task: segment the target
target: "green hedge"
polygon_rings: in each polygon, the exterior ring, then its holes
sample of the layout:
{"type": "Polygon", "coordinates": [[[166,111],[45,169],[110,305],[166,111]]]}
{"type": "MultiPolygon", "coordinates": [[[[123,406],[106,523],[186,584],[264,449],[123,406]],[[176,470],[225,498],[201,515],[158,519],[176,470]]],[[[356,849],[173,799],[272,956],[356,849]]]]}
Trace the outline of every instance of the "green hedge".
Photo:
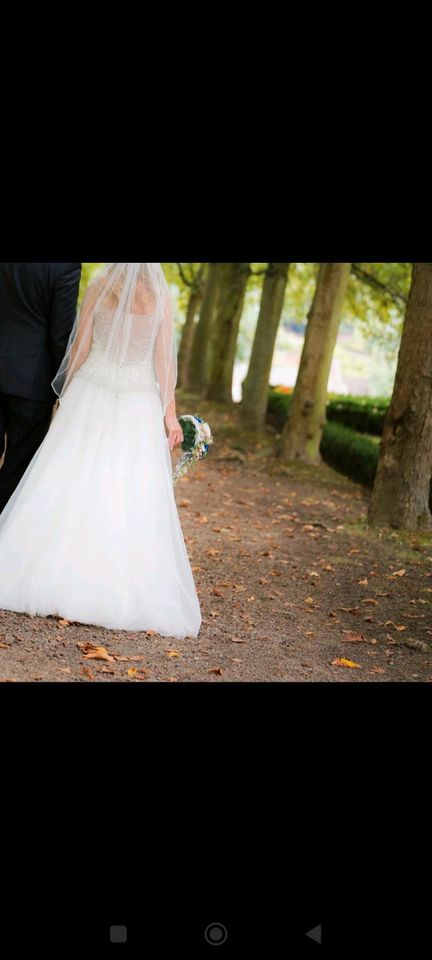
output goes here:
{"type": "Polygon", "coordinates": [[[324,430],[320,448],[321,455],[326,463],[356,482],[372,487],[374,482],[378,464],[380,442],[374,437],[359,433],[338,423],[331,422],[326,425],[324,430]]]}
{"type": "MultiPolygon", "coordinates": [[[[340,397],[333,396],[329,400],[327,406],[327,420],[350,428],[360,433],[376,436],[382,436],[384,420],[389,408],[389,400],[385,398],[355,397],[347,396],[340,397]]],[[[270,387],[269,395],[268,418],[270,423],[278,430],[282,430],[288,414],[292,400],[292,395],[278,393],[274,387],[270,387]]]]}
{"type": "MultiPolygon", "coordinates": [[[[378,464],[380,445],[379,436],[382,432],[382,426],[389,404],[388,400],[382,399],[346,397],[339,399],[333,396],[329,402],[327,410],[329,419],[323,432],[320,451],[324,461],[335,469],[356,482],[372,487],[374,482],[378,464]],[[366,429],[369,425],[369,436],[366,429]]],[[[268,421],[281,432],[286,421],[292,400],[292,394],[279,394],[272,386],[269,392],[268,421]]],[[[432,481],[431,483],[429,506],[432,512],[432,481]]]]}
{"type": "Polygon", "coordinates": [[[267,413],[267,418],[269,423],[281,432],[282,431],[287,418],[292,400],[292,395],[283,394],[276,392],[275,388],[270,387],[268,408],[267,413]]]}
{"type": "Polygon", "coordinates": [[[327,421],[341,424],[360,433],[382,436],[384,423],[389,407],[389,400],[382,398],[341,397],[329,400],[327,407],[327,421]]]}
{"type": "MultiPolygon", "coordinates": [[[[345,424],[338,422],[334,419],[329,421],[324,430],[320,450],[322,456],[325,462],[343,474],[356,482],[371,486],[373,485],[378,463],[380,443],[374,436],[366,435],[364,431],[360,432],[345,424]]],[[[268,412],[268,422],[281,432],[286,421],[292,400],[292,395],[278,393],[274,388],[270,388],[268,412]]],[[[365,409],[366,405],[359,404],[360,412],[364,414],[363,426],[367,422],[367,418],[376,416],[375,408],[379,405],[371,401],[370,410],[365,409]]],[[[340,413],[335,409],[340,402],[334,397],[330,402],[333,412],[340,413]]],[[[354,409],[354,403],[351,398],[347,398],[348,402],[346,406],[347,411],[351,403],[354,409]]]]}

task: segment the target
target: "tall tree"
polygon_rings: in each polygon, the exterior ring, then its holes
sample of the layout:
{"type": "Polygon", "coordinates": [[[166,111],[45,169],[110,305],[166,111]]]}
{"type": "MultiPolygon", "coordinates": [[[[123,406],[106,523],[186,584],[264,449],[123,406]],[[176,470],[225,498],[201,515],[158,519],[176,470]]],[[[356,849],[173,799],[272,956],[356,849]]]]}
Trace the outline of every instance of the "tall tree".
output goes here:
{"type": "Polygon", "coordinates": [[[429,507],[429,495],[432,470],[432,263],[415,263],[413,267],[412,280],[401,341],[393,396],[384,427],[378,467],[367,520],[372,525],[386,525],[412,531],[432,528],[432,517],[429,507]]]}
{"type": "Polygon", "coordinates": [[[248,280],[250,275],[250,263],[226,263],[221,265],[221,290],[210,345],[210,370],[207,397],[213,400],[228,403],[232,403],[232,385],[238,334],[248,280]]]}
{"type": "Polygon", "coordinates": [[[189,388],[189,383],[190,363],[193,344],[196,331],[196,319],[202,302],[204,289],[204,278],[205,264],[201,263],[197,269],[192,271],[190,279],[185,275],[183,267],[179,264],[179,268],[181,277],[186,286],[189,290],[189,297],[186,310],[186,318],[182,329],[182,333],[178,357],[178,385],[182,388],[189,388]]]}
{"type": "Polygon", "coordinates": [[[240,409],[243,422],[250,428],[260,432],[264,428],[268,401],[268,390],[277,334],[283,309],[288,275],[289,263],[269,263],[264,280],[259,316],[256,329],[250,361],[248,373],[242,385],[242,401],[240,409]]]}
{"type": "Polygon", "coordinates": [[[200,315],[195,330],[190,358],[188,382],[190,389],[198,393],[204,393],[208,385],[209,375],[210,344],[212,329],[217,308],[218,298],[221,287],[222,273],[222,263],[208,263],[208,269],[200,315]]]}
{"type": "Polygon", "coordinates": [[[328,383],[341,317],[342,309],[351,270],[351,263],[321,263],[314,298],[308,317],[308,322],[300,366],[289,415],[283,431],[280,454],[283,458],[310,463],[320,463],[320,446],[326,419],[326,410],[328,383]]]}

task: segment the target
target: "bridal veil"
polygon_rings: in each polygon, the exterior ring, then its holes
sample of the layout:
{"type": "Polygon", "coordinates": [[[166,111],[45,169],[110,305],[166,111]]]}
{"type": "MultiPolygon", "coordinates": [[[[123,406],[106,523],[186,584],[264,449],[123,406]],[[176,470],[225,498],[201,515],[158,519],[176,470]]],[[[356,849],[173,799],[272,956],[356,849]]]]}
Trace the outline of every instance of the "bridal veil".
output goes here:
{"type": "Polygon", "coordinates": [[[135,362],[142,362],[144,356],[152,357],[164,414],[174,397],[177,378],[177,353],[172,299],[164,273],[160,263],[110,263],[105,265],[88,286],[74,324],[63,361],[52,382],[55,393],[62,398],[74,377],[88,356],[91,348],[95,317],[102,317],[104,333],[102,347],[104,361],[114,371],[121,371],[122,366],[135,362]]]}

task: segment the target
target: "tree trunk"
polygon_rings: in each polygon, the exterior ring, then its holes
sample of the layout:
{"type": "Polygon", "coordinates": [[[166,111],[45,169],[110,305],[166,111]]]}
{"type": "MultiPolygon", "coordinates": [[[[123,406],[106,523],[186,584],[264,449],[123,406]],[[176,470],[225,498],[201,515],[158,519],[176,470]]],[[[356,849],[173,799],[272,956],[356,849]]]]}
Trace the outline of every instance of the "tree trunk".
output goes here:
{"type": "Polygon", "coordinates": [[[211,341],[210,354],[210,371],[207,395],[208,399],[228,403],[232,403],[232,385],[238,333],[250,271],[250,263],[227,263],[221,265],[221,288],[211,341]]]}
{"type": "Polygon", "coordinates": [[[393,396],[384,427],[377,473],[369,510],[368,519],[371,525],[386,525],[411,531],[432,529],[432,517],[429,507],[430,482],[432,470],[432,263],[418,263],[413,265],[413,274],[400,348],[393,396]]]}
{"type": "Polygon", "coordinates": [[[351,263],[321,263],[316,289],[309,315],[301,361],[289,416],[283,432],[280,453],[284,459],[316,464],[320,462],[320,446],[326,419],[326,410],[328,383],[341,317],[342,308],[351,270],[351,263]]]}
{"type": "Polygon", "coordinates": [[[248,372],[242,386],[242,401],[240,410],[243,422],[250,428],[258,432],[264,430],[268,401],[269,384],[276,340],[284,303],[289,267],[289,263],[271,263],[265,277],[259,314],[248,372]]]}
{"type": "Polygon", "coordinates": [[[208,271],[200,317],[196,327],[190,359],[188,380],[190,389],[198,393],[204,394],[208,385],[209,377],[210,342],[213,325],[216,312],[221,280],[221,263],[209,263],[208,271]]]}
{"type": "Polygon", "coordinates": [[[192,349],[197,329],[195,321],[201,305],[203,297],[203,280],[204,264],[198,271],[191,287],[191,291],[187,309],[186,318],[183,328],[178,358],[178,386],[186,390],[190,385],[190,370],[192,349]]]}

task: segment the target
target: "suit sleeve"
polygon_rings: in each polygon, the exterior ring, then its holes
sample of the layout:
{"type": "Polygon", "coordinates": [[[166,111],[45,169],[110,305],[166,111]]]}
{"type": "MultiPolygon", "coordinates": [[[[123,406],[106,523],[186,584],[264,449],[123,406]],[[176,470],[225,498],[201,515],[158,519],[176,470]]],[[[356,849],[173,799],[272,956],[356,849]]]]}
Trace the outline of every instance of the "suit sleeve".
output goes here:
{"type": "Polygon", "coordinates": [[[76,317],[77,305],[81,275],[81,263],[65,263],[58,266],[51,298],[49,333],[49,341],[50,351],[54,372],[59,368],[65,355],[69,339],[76,317]]]}

